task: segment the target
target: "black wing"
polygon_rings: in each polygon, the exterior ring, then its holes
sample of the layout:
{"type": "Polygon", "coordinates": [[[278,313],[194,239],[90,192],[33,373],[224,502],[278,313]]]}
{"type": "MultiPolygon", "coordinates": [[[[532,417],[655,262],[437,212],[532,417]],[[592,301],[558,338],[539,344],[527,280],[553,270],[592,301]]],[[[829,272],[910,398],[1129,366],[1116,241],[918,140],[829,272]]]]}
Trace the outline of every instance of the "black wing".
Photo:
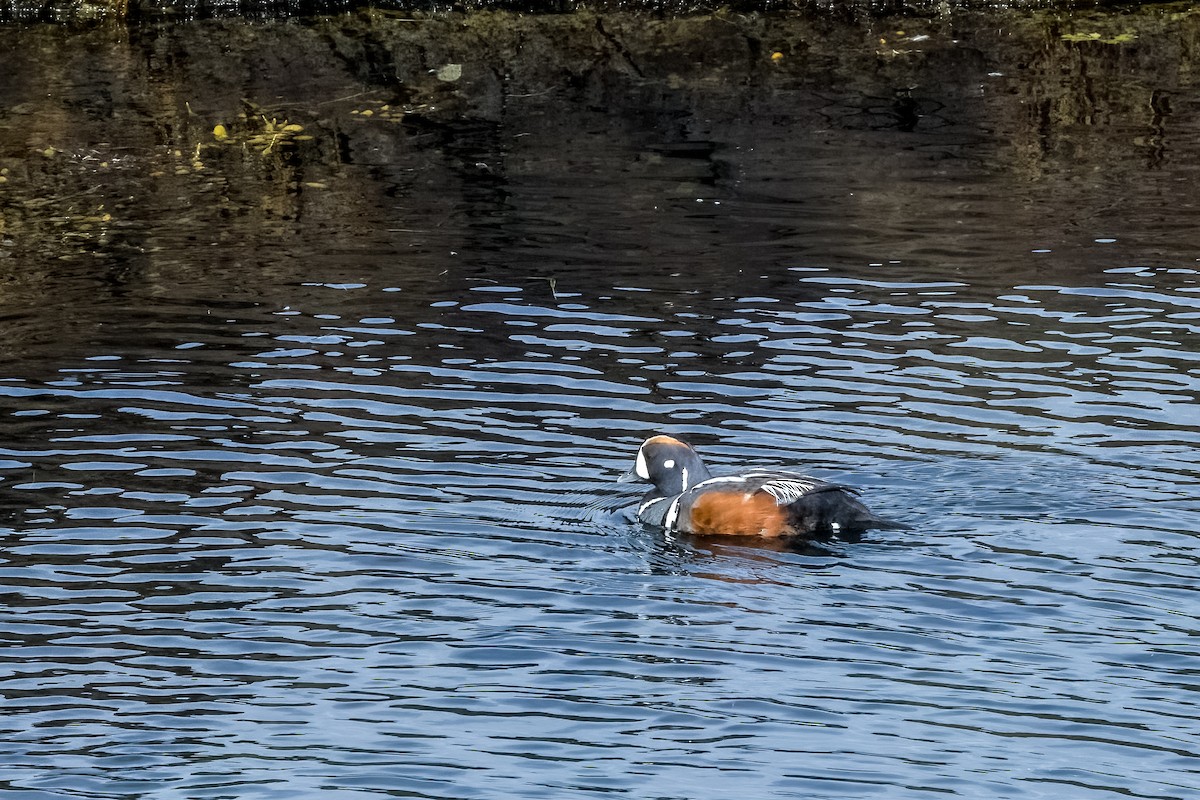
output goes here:
{"type": "Polygon", "coordinates": [[[789,505],[804,497],[821,492],[842,491],[855,495],[859,492],[850,487],[795,473],[762,471],[746,473],[747,483],[746,488],[748,492],[763,491],[771,495],[779,505],[789,505]]]}

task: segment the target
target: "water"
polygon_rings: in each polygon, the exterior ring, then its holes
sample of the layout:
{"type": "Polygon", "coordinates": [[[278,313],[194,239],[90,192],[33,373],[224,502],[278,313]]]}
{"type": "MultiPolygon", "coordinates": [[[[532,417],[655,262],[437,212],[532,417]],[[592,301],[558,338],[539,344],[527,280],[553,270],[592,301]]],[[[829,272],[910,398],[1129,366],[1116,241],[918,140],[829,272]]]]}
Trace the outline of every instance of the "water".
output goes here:
{"type": "MultiPolygon", "coordinates": [[[[1194,225],[1197,109],[1180,93],[1157,123],[1138,93],[1163,67],[1119,46],[1040,37],[1040,17],[903,22],[917,55],[882,54],[878,30],[791,17],[666,19],[478,16],[204,24],[114,30],[0,29],[13,70],[0,80],[0,226],[2,595],[0,787],[15,798],[582,797],[1192,798],[1200,788],[1196,603],[1200,274],[1194,225]],[[715,467],[782,465],[859,487],[873,510],[913,526],[807,550],[671,539],[631,520],[639,489],[613,481],[655,431],[689,438],[715,467]],[[781,65],[722,56],[727,31],[753,31],[781,65]],[[598,29],[624,44],[624,55],[591,67],[598,29]],[[919,74],[915,113],[895,81],[919,74]],[[429,73],[461,62],[464,85],[429,73]]],[[[1151,12],[1126,18],[1145,47],[1193,35],[1190,17],[1167,34],[1151,12]]]]}

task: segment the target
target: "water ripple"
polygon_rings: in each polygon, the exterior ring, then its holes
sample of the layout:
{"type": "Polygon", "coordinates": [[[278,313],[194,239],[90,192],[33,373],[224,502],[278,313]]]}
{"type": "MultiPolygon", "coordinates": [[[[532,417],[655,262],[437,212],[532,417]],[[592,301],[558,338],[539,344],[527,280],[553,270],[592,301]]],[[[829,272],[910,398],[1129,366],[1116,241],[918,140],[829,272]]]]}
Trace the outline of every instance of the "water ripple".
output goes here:
{"type": "MultiPolygon", "coordinates": [[[[0,787],[26,797],[713,797],[1193,797],[1200,789],[1196,607],[1200,276],[1190,248],[1157,241],[1193,229],[1188,204],[1085,211],[1075,166],[1026,182],[987,128],[948,103],[915,132],[876,128],[892,107],[855,89],[802,114],[799,84],[783,82],[785,63],[753,78],[770,92],[735,113],[756,120],[755,144],[683,76],[570,80],[573,95],[505,94],[518,73],[492,72],[506,105],[453,120],[377,127],[361,114],[304,124],[339,136],[278,157],[203,149],[206,171],[143,175],[114,201],[119,224],[87,253],[27,252],[3,260],[0,482],[0,694],[0,787]],[[662,430],[693,440],[716,470],[775,463],[859,487],[874,510],[913,527],[806,547],[671,537],[636,524],[632,512],[642,488],[617,484],[643,437],[662,430]],[[580,146],[553,153],[537,140],[564,123],[580,146]],[[1155,238],[1155,260],[1114,236],[1155,238]]],[[[0,206],[3,251],[28,247],[29,208],[0,206]]],[[[290,28],[320,44],[295,61],[300,73],[328,58],[331,33],[319,22],[290,28]]],[[[106,142],[101,116],[133,125],[162,99],[87,119],[87,136],[106,142]]],[[[304,91],[336,105],[367,77],[338,73],[336,93],[318,81],[304,91]]],[[[456,101],[474,76],[467,61],[462,85],[402,84],[456,101]]],[[[57,154],[8,172],[10,185],[55,169],[57,154]]],[[[95,74],[114,76],[164,58],[157,51],[95,74]]],[[[121,106],[123,92],[90,84],[86,95],[121,106]]],[[[207,120],[213,99],[189,99],[189,113],[207,120]]],[[[1168,160],[1143,180],[1177,179],[1168,160]]]]}

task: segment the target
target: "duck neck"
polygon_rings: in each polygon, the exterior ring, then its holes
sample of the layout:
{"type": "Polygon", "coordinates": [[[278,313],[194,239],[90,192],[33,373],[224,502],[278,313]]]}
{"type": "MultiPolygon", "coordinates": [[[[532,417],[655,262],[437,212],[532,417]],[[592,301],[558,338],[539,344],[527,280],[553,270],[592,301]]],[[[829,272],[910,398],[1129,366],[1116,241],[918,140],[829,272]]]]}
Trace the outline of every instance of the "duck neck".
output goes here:
{"type": "Polygon", "coordinates": [[[679,467],[679,475],[681,486],[679,492],[680,494],[712,476],[699,456],[693,454],[679,467]]]}

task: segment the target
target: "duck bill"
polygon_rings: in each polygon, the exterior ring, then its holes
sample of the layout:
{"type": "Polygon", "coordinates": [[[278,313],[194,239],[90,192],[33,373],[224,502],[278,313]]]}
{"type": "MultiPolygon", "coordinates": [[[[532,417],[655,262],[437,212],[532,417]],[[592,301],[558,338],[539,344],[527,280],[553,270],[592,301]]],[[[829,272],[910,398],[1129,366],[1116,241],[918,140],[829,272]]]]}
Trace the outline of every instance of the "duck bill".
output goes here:
{"type": "Polygon", "coordinates": [[[638,482],[643,480],[636,472],[636,466],[617,477],[616,482],[621,483],[638,482]]]}

